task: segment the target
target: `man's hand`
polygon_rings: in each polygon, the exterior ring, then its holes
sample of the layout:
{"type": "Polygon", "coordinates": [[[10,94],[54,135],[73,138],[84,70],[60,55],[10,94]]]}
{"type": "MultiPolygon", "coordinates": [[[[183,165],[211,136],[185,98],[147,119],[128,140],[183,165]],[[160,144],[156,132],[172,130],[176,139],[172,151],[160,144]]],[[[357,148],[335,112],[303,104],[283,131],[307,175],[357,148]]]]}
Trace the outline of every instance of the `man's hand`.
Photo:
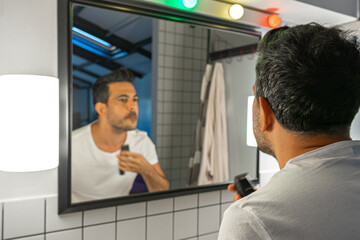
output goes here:
{"type": "MultiPolygon", "coordinates": [[[[233,192],[237,193],[233,196],[233,200],[234,202],[242,198],[240,194],[238,194],[236,190],[235,185],[234,183],[230,184],[229,184],[227,189],[229,192],[233,192]]],[[[254,188],[255,192],[258,188],[256,187],[254,188]]]]}
{"type": "Polygon", "coordinates": [[[120,155],[117,155],[118,158],[119,168],[124,171],[128,171],[136,173],[141,174],[148,188],[149,192],[161,191],[169,189],[169,183],[161,169],[159,163],[152,165],[145,159],[143,155],[137,153],[126,151],[121,151],[120,155]]]}
{"type": "Polygon", "coordinates": [[[118,160],[119,168],[124,171],[128,171],[141,174],[144,174],[152,170],[152,167],[150,163],[140,154],[128,151],[121,151],[120,155],[117,156],[118,160]]]}
{"type": "Polygon", "coordinates": [[[236,193],[236,191],[235,184],[231,183],[233,184],[229,184],[227,189],[228,189],[229,192],[235,192],[236,194],[233,196],[233,200],[234,202],[240,199],[241,199],[241,195],[237,193],[236,193]]]}

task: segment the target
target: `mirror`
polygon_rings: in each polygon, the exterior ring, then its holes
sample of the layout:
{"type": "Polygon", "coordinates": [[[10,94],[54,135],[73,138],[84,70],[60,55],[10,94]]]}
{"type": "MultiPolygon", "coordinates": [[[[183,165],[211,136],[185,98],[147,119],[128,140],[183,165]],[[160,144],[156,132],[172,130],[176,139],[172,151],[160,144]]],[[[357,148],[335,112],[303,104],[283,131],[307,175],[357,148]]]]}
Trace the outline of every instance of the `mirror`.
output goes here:
{"type": "MultiPolygon", "coordinates": [[[[63,0],[59,2],[59,14],[69,6],[72,20],[66,24],[59,24],[59,64],[59,75],[63,100],[62,116],[68,116],[61,127],[60,163],[59,172],[59,212],[62,213],[181,195],[226,188],[235,175],[246,172],[254,179],[258,179],[258,150],[247,145],[247,126],[248,97],[252,95],[252,86],[255,80],[255,52],[259,34],[253,29],[248,29],[238,24],[226,23],[222,25],[213,19],[190,19],[194,14],[183,13],[182,18],[176,17],[180,13],[161,6],[145,3],[142,7],[131,5],[130,1],[122,1],[116,4],[105,1],[77,3],[63,0]],[[74,165],[77,161],[73,152],[82,151],[74,143],[74,133],[97,121],[98,115],[94,108],[92,88],[98,78],[114,71],[120,68],[126,68],[132,71],[135,79],[133,84],[139,97],[139,113],[137,121],[137,128],[147,134],[156,147],[158,163],[170,185],[168,190],[150,192],[142,190],[145,183],[135,173],[125,172],[128,179],[126,194],[122,193],[85,200],[74,200],[73,192],[95,183],[89,170],[81,171],[81,167],[74,165]],[[200,99],[203,77],[207,63],[214,64],[218,62],[222,63],[224,73],[227,133],[228,175],[225,179],[205,184],[197,181],[201,173],[199,164],[194,164],[196,141],[202,135],[197,124],[203,113],[200,99]],[[160,16],[154,12],[154,8],[164,13],[160,16]]],[[[202,89],[209,91],[210,85],[202,89]]]]}

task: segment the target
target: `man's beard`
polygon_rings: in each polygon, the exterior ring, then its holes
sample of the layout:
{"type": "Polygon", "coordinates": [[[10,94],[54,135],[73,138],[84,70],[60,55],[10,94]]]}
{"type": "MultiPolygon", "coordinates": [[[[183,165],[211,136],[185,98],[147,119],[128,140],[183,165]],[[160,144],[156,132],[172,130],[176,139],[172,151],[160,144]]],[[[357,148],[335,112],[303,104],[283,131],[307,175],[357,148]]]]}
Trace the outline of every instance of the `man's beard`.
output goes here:
{"type": "Polygon", "coordinates": [[[133,120],[130,121],[135,122],[135,126],[127,124],[126,125],[126,121],[129,117],[133,116],[137,116],[135,112],[130,112],[130,113],[123,118],[123,119],[115,121],[115,119],[114,121],[108,112],[108,121],[111,127],[115,132],[119,133],[123,133],[123,132],[136,129],[137,123],[137,118],[133,120]]]}
{"type": "Polygon", "coordinates": [[[260,129],[260,117],[258,112],[255,113],[253,124],[253,130],[254,134],[259,150],[276,158],[275,154],[273,150],[269,141],[265,137],[262,133],[260,129]]]}

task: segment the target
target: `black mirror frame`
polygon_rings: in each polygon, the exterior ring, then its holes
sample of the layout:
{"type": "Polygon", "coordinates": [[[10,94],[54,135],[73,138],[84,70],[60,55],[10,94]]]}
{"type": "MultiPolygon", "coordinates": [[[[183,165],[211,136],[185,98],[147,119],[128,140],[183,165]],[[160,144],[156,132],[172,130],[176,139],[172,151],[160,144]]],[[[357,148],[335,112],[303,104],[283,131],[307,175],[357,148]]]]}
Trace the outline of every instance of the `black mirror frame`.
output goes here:
{"type": "MultiPolygon", "coordinates": [[[[58,214],[114,206],[124,204],[178,196],[203,192],[226,189],[229,182],[196,187],[165,191],[153,193],[139,194],[117,198],[94,201],[74,204],[71,204],[71,157],[72,101],[72,53],[71,34],[73,3],[121,11],[152,17],[189,23],[207,27],[232,31],[251,35],[261,37],[260,30],[255,27],[232,21],[222,20],[218,18],[194,13],[144,1],[134,0],[58,0],[58,77],[60,81],[60,125],[59,158],[60,162],[58,170],[58,214]]],[[[257,150],[257,178],[259,178],[259,153],[257,150]]]]}

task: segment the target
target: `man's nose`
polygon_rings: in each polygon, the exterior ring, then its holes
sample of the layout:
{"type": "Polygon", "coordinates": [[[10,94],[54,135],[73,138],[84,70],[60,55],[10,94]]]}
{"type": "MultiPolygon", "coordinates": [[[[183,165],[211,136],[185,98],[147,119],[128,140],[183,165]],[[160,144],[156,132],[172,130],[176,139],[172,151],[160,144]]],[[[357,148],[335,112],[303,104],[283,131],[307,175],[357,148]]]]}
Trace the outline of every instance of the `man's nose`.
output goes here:
{"type": "Polygon", "coordinates": [[[138,106],[138,105],[137,101],[133,100],[132,100],[128,102],[128,106],[129,110],[135,110],[138,106]]]}

